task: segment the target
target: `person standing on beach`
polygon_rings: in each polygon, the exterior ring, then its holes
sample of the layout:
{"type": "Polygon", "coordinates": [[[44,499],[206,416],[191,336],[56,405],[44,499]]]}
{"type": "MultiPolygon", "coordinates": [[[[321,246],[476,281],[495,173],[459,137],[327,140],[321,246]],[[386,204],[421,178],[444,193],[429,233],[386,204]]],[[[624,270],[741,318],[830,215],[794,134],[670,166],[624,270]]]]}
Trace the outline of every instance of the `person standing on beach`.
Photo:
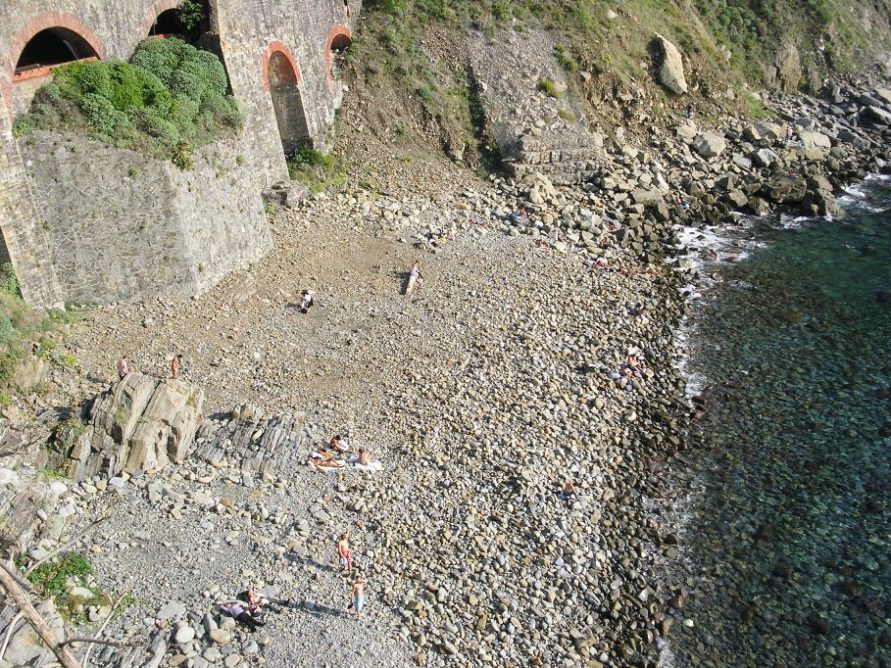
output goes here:
{"type": "Polygon", "coordinates": [[[407,286],[404,294],[410,295],[413,292],[415,288],[420,289],[423,283],[424,279],[419,267],[420,260],[416,260],[409,272],[407,286]]]}
{"type": "Polygon", "coordinates": [[[362,614],[362,610],[364,606],[365,598],[364,592],[365,582],[361,574],[358,574],[352,586],[351,595],[352,604],[357,618],[360,618],[362,614]]]}
{"type": "Polygon", "coordinates": [[[173,379],[178,379],[181,371],[182,361],[182,354],[176,354],[173,358],[171,364],[171,371],[173,379]]]}
{"type": "Polygon", "coordinates": [[[337,544],[337,552],[340,564],[350,575],[352,572],[352,555],[349,546],[349,532],[344,532],[339,537],[337,544]]]}
{"type": "Polygon", "coordinates": [[[117,364],[117,369],[119,376],[119,380],[123,380],[129,373],[127,357],[126,355],[122,355],[119,360],[117,364]]]}

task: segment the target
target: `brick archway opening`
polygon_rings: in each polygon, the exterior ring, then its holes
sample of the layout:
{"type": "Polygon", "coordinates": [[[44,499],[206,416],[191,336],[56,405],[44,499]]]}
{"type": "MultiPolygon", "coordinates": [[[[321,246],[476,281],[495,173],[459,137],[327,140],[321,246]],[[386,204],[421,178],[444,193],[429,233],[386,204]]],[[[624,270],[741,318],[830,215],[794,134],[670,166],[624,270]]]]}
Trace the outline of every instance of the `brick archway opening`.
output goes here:
{"type": "Polygon", "coordinates": [[[26,109],[36,88],[50,76],[53,67],[80,59],[105,58],[105,49],[98,37],[92,30],[73,15],[48,11],[28,19],[19,29],[10,43],[8,57],[4,62],[5,77],[0,81],[10,120],[14,115],[14,110],[26,109]],[[52,49],[45,48],[48,40],[52,49]]]}
{"type": "Polygon", "coordinates": [[[289,158],[293,156],[303,147],[312,146],[312,138],[303,102],[301,88],[302,76],[298,65],[289,49],[280,42],[273,42],[267,49],[264,59],[264,88],[269,91],[285,156],[289,158]]]}
{"type": "Polygon", "coordinates": [[[24,79],[28,73],[72,62],[99,57],[98,53],[88,40],[72,30],[61,27],[53,27],[42,30],[34,35],[24,46],[16,62],[14,73],[14,79],[24,79]]]}
{"type": "Polygon", "coordinates": [[[157,16],[148,33],[149,37],[173,36],[184,37],[186,32],[179,18],[179,11],[176,7],[162,12],[157,16]]]}
{"type": "Polygon", "coordinates": [[[335,55],[341,55],[351,44],[352,39],[350,29],[345,26],[335,26],[330,30],[327,40],[325,52],[325,63],[326,73],[329,89],[332,88],[335,80],[335,55]]]}

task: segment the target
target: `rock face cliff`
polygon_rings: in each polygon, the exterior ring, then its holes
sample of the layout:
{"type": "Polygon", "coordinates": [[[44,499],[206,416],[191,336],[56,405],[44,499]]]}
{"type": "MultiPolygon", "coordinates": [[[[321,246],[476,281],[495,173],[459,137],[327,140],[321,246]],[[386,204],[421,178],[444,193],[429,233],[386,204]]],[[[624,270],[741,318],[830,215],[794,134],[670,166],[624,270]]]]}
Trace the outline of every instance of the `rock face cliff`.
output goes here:
{"type": "Polygon", "coordinates": [[[171,379],[161,380],[139,373],[131,373],[95,400],[86,429],[76,438],[69,454],[68,476],[80,480],[101,473],[109,476],[161,469],[170,464],[182,462],[192,446],[195,434],[203,419],[204,391],[181,381],[171,379]]]}

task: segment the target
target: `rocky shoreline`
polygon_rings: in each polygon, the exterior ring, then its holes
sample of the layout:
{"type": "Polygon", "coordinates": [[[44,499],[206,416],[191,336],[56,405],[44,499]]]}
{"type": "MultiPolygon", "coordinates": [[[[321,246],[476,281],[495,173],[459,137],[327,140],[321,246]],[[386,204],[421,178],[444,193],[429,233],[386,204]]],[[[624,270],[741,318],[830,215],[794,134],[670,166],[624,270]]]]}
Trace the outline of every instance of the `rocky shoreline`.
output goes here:
{"type": "MultiPolygon", "coordinates": [[[[314,197],[276,218],[276,249],[269,258],[189,302],[137,304],[93,311],[64,344],[82,365],[79,373],[55,369],[53,392],[16,409],[38,413],[94,395],[108,386],[117,356],[127,350],[138,368],[163,374],[174,351],[187,353],[187,380],[205,389],[210,417],[197,435],[198,453],[218,442],[226,456],[188,457],[183,465],[44,485],[55,499],[30,546],[32,559],[56,548],[61,537],[108,511],[111,519],[82,540],[101,588],[136,600],[109,623],[105,637],[137,643],[132,650],[95,650],[96,665],[426,665],[655,665],[662,640],[684,632],[687,586],[664,577],[681,541],[667,518],[679,492],[668,487],[664,470],[684,444],[689,415],[673,337],[685,311],[681,287],[694,278],[671,259],[679,227],[726,223],[733,211],[834,213],[834,189],[885,164],[889,130],[883,119],[889,101],[873,88],[832,90],[828,100],[777,99],[781,119],[749,124],[734,119],[718,134],[683,121],[642,148],[624,137],[611,142],[599,178],[581,188],[556,186],[537,174],[523,181],[449,181],[446,167],[438,200],[355,191],[314,197]],[[313,448],[336,432],[345,432],[385,463],[382,473],[324,476],[304,466],[313,448]],[[212,615],[216,602],[254,585],[284,602],[262,633],[251,635],[212,615]],[[360,564],[370,580],[368,619],[345,617],[348,581],[332,568],[333,534],[351,527],[360,564]],[[420,256],[427,284],[413,299],[400,295],[401,273],[420,256]],[[238,454],[271,447],[286,444],[271,466],[252,470],[238,454]],[[319,306],[304,317],[292,306],[305,286],[317,289],[319,306]],[[576,480],[579,494],[567,504],[557,494],[568,480],[576,480]],[[261,407],[229,414],[246,401],[261,407]],[[642,364],[624,376],[630,357],[642,364]]],[[[104,617],[103,604],[84,602],[89,619],[104,617]]],[[[19,632],[10,651],[37,649],[19,632]]],[[[38,458],[30,470],[40,481],[38,458]]]]}

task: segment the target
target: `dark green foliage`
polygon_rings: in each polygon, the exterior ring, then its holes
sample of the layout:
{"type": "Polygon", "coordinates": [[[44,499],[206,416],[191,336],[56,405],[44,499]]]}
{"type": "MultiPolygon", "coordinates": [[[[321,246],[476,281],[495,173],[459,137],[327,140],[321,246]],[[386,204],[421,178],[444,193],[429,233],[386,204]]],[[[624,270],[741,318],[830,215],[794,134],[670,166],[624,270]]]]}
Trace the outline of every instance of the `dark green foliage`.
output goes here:
{"type": "Polygon", "coordinates": [[[0,344],[5,344],[11,340],[14,332],[14,327],[8,315],[4,312],[0,311],[0,344]]]}
{"type": "Polygon", "coordinates": [[[325,154],[308,146],[304,146],[289,160],[288,165],[290,175],[292,179],[308,187],[315,192],[320,191],[332,186],[340,186],[346,181],[347,173],[346,163],[342,157],[333,153],[325,154]]]}
{"type": "Polygon", "coordinates": [[[13,266],[11,262],[5,262],[0,267],[0,291],[4,292],[10,295],[17,297],[21,295],[19,282],[13,266]]]}
{"type": "Polygon", "coordinates": [[[53,81],[39,89],[29,114],[18,119],[15,129],[17,136],[37,128],[60,130],[87,129],[94,138],[122,147],[140,150],[171,159],[180,166],[192,165],[193,145],[213,140],[221,133],[239,129],[243,123],[243,117],[234,98],[227,94],[228,82],[224,66],[214,54],[199,50],[177,38],[147,40],[140,44],[129,63],[118,61],[78,63],[56,69],[53,81]],[[184,141],[189,148],[185,151],[180,143],[184,141]]]}
{"type": "Polygon", "coordinates": [[[116,124],[125,120],[126,117],[116,115],[116,110],[112,101],[107,98],[95,93],[87,93],[82,96],[80,103],[80,108],[92,129],[97,132],[108,136],[114,132],[116,124]]]}
{"type": "Polygon", "coordinates": [[[207,8],[206,3],[199,0],[184,0],[179,6],[179,12],[178,17],[181,24],[186,31],[191,33],[197,31],[207,16],[207,8]]]}

